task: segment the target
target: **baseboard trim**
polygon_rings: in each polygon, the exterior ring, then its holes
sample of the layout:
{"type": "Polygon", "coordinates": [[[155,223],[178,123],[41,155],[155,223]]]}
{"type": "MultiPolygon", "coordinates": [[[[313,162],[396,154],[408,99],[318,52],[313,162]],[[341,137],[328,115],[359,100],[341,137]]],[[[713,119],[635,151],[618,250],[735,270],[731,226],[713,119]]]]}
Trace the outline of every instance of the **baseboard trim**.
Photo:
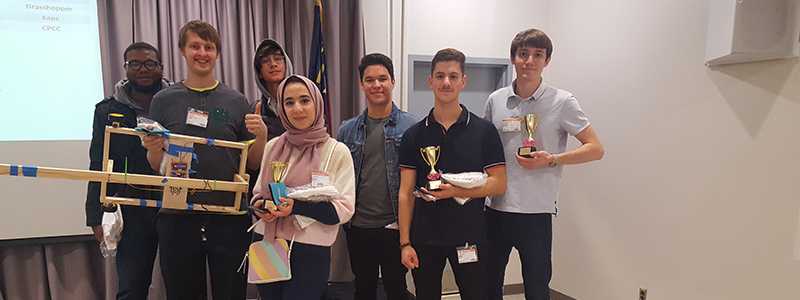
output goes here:
{"type": "MultiPolygon", "coordinates": [[[[524,285],[521,283],[516,284],[504,285],[503,290],[503,295],[513,295],[524,294],[524,285]]],[[[555,290],[550,289],[550,299],[553,300],[578,300],[555,290]]]]}

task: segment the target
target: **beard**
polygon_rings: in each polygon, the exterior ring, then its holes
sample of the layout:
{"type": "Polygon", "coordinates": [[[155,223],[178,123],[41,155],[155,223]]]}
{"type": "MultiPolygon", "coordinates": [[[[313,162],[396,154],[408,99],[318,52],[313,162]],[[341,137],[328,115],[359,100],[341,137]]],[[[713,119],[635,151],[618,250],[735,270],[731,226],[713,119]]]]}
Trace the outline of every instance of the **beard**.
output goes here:
{"type": "Polygon", "coordinates": [[[148,85],[139,85],[137,82],[133,81],[129,81],[129,85],[130,84],[132,89],[140,93],[153,95],[159,91],[160,91],[162,84],[162,80],[158,80],[153,83],[154,84],[148,85]]]}

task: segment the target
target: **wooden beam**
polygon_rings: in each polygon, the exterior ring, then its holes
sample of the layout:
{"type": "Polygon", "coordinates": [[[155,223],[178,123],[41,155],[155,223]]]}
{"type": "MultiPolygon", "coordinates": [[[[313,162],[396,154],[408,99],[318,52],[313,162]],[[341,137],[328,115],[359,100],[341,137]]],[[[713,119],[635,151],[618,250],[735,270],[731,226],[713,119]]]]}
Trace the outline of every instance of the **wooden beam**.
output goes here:
{"type": "MultiPolygon", "coordinates": [[[[243,143],[220,140],[210,139],[192,136],[178,134],[168,133],[167,136],[188,140],[194,143],[207,144],[211,142],[215,145],[223,147],[241,149],[246,149],[249,147],[243,143]]],[[[115,128],[110,126],[106,126],[106,132],[138,136],[142,137],[148,134],[148,133],[127,128],[115,128]]],[[[241,159],[246,160],[246,155],[241,159]]]]}
{"type": "Polygon", "coordinates": [[[54,168],[30,166],[20,166],[16,165],[0,164],[0,175],[18,174],[15,176],[54,178],[114,183],[126,183],[143,185],[162,186],[169,186],[200,189],[206,189],[219,191],[248,192],[248,183],[244,182],[222,181],[209,180],[186,178],[174,178],[161,176],[126,173],[122,173],[54,168]]]}

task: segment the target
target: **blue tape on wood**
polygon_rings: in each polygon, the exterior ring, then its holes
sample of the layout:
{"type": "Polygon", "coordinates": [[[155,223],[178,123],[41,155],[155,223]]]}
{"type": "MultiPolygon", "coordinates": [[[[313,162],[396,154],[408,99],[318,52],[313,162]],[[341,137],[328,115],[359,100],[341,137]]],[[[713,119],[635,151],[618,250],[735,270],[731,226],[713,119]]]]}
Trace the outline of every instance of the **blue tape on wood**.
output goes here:
{"type": "Polygon", "coordinates": [[[168,182],[168,179],[164,178],[161,182],[164,183],[168,182]]]}
{"type": "Polygon", "coordinates": [[[187,203],[188,209],[189,210],[194,210],[194,205],[190,203],[188,205],[187,203]]]}
{"type": "Polygon", "coordinates": [[[10,167],[10,171],[9,175],[12,176],[18,176],[18,165],[11,165],[10,167]]]}
{"type": "Polygon", "coordinates": [[[37,175],[38,167],[32,166],[22,166],[22,168],[23,176],[30,177],[36,177],[37,175]]]}
{"type": "Polygon", "coordinates": [[[147,201],[143,199],[140,199],[140,203],[139,206],[146,207],[147,205],[147,201]]]}
{"type": "Polygon", "coordinates": [[[156,207],[161,208],[162,206],[162,201],[156,201],[156,207]]]}
{"type": "Polygon", "coordinates": [[[176,157],[180,155],[179,152],[193,153],[193,147],[185,147],[177,145],[171,144],[170,143],[167,153],[172,156],[176,156],[176,157]]]}
{"type": "Polygon", "coordinates": [[[205,143],[209,146],[214,146],[215,144],[215,140],[213,139],[206,139],[207,143],[205,143]]]}
{"type": "Polygon", "coordinates": [[[169,139],[170,135],[169,133],[162,133],[162,137],[168,139],[169,139]]]}

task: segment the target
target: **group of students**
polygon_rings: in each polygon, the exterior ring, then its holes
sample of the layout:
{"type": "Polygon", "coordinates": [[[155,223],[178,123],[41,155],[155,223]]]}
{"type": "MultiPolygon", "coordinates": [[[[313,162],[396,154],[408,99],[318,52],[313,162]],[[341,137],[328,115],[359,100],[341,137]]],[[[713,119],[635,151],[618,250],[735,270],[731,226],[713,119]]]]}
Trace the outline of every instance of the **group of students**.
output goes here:
{"type": "MultiPolygon", "coordinates": [[[[219,34],[210,24],[198,20],[187,23],[180,31],[179,47],[189,69],[186,79],[175,84],[163,78],[160,51],[146,43],[133,43],[124,52],[126,78],[116,84],[114,94],[97,104],[90,152],[91,170],[102,170],[103,127],[110,124],[109,114],[124,114],[123,126],[137,127],[136,116],[149,118],[174,133],[250,144],[247,158],[207,145],[194,145],[198,159],[192,166],[195,178],[230,180],[238,170],[240,159],[244,159],[251,175],[252,198],[248,204],[266,208],[267,212],[214,213],[127,206],[123,208],[124,227],[116,258],[119,281],[118,299],[146,299],[157,249],[168,299],[207,299],[206,268],[209,272],[213,299],[245,299],[246,275],[240,266],[254,235],[247,230],[256,220],[256,239],[282,238],[294,241],[290,258],[291,280],[257,285],[261,299],[319,299],[325,294],[331,263],[331,245],[335,242],[340,226],[344,228],[355,284],[355,299],[375,299],[379,276],[389,299],[408,299],[405,275],[411,268],[418,299],[440,299],[442,275],[446,260],[451,264],[462,299],[502,299],[505,269],[512,248],[519,249],[526,299],[550,299],[552,224],[563,165],[582,163],[602,158],[604,149],[571,93],[544,84],[540,74],[549,63],[553,44],[544,32],[534,29],[523,30],[512,40],[510,57],[518,76],[513,84],[490,94],[482,119],[459,103],[459,92],[466,86],[465,55],[452,47],[438,51],[432,60],[429,84],[435,96],[435,105],[423,120],[399,109],[391,100],[395,82],[392,60],[380,53],[365,55],[358,66],[361,88],[367,99],[367,109],[360,115],[343,122],[335,140],[326,132],[322,94],[310,79],[293,73],[292,62],[277,42],[268,39],[259,43],[252,63],[262,97],[252,104],[240,93],[217,81],[211,74],[221,50],[219,34]],[[338,191],[340,195],[318,203],[281,197],[279,206],[263,205],[270,200],[267,185],[274,182],[269,161],[285,162],[289,167],[282,182],[291,187],[305,186],[323,175],[338,191]],[[487,183],[477,188],[463,188],[444,182],[436,188],[426,189],[432,173],[459,173],[484,171],[487,183]],[[527,157],[518,156],[517,149],[528,136],[520,121],[527,114],[540,115],[535,135],[538,150],[527,157]],[[566,152],[567,135],[574,135],[582,145],[566,152]],[[435,166],[420,150],[437,146],[435,166]],[[311,225],[298,226],[297,216],[313,219],[311,225]],[[414,194],[415,189],[431,196],[414,194]]],[[[164,138],[152,134],[143,138],[113,135],[108,158],[127,161],[124,171],[116,163],[113,171],[158,175],[164,156],[164,138]]],[[[100,191],[99,183],[90,183],[86,200],[87,223],[102,242],[100,191]]],[[[159,199],[159,192],[126,185],[109,185],[108,194],[134,198],[159,199]]],[[[190,194],[190,203],[215,203],[215,192],[190,194]]]]}

